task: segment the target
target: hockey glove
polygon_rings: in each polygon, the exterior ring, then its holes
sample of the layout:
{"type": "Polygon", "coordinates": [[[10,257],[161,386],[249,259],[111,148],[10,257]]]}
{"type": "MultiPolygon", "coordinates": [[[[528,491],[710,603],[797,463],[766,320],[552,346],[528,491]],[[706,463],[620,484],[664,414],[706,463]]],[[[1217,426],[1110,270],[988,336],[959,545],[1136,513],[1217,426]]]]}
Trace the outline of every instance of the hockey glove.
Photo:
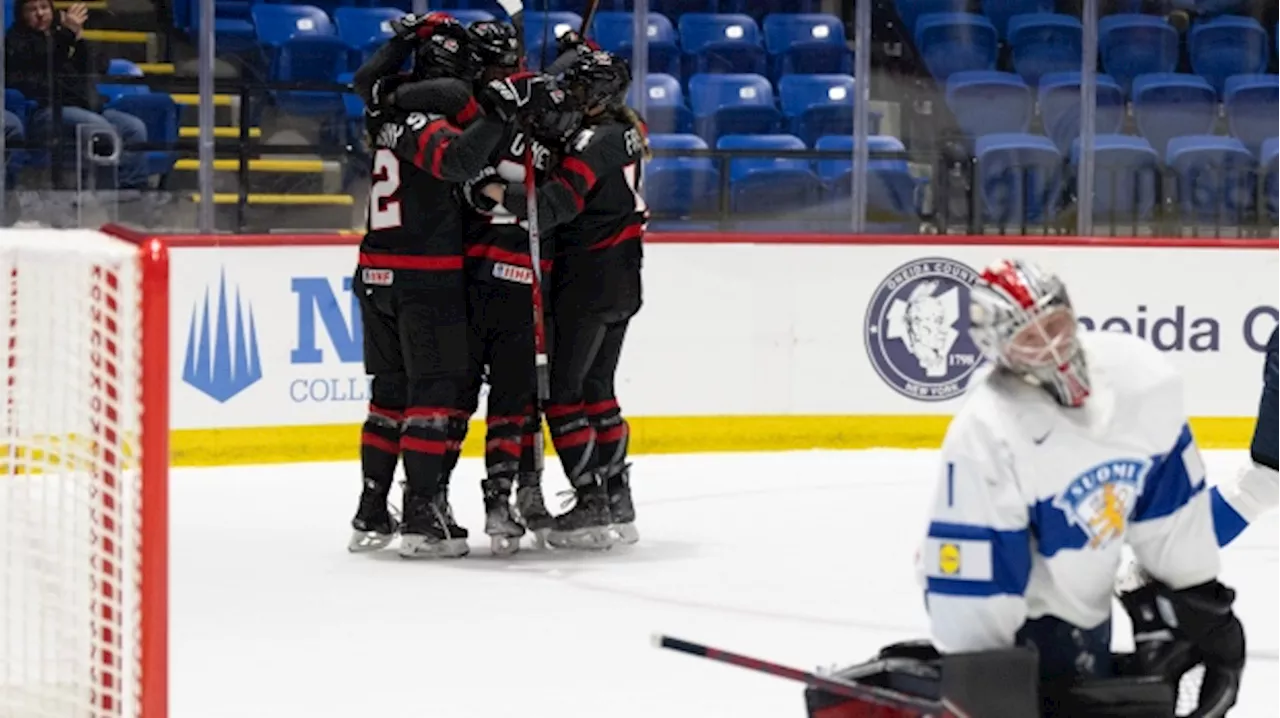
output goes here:
{"type": "Polygon", "coordinates": [[[1203,664],[1205,669],[1196,710],[1189,715],[1193,718],[1220,718],[1235,704],[1245,661],[1245,641],[1243,628],[1231,609],[1235,595],[1233,591],[1216,580],[1178,591],[1156,581],[1121,596],[1120,600],[1133,620],[1136,649],[1132,666],[1136,671],[1163,676],[1176,686],[1184,673],[1196,665],[1203,664]]]}
{"type": "Polygon", "coordinates": [[[477,98],[480,105],[489,114],[495,116],[505,122],[512,121],[549,104],[548,96],[553,90],[546,76],[528,72],[520,72],[503,79],[491,82],[482,89],[477,98]]]}
{"type": "Polygon", "coordinates": [[[572,30],[567,30],[556,38],[556,47],[557,57],[561,56],[571,51],[577,51],[581,53],[587,53],[601,50],[601,48],[595,41],[586,38],[576,31],[572,30]]]}
{"type": "Polygon", "coordinates": [[[463,191],[468,202],[480,212],[491,213],[499,206],[499,201],[494,200],[489,192],[485,191],[487,187],[494,186],[505,188],[506,183],[494,167],[486,167],[481,175],[469,181],[463,185],[463,191]]]}
{"type": "Polygon", "coordinates": [[[393,36],[401,40],[408,41],[423,40],[432,36],[437,25],[453,19],[449,14],[437,12],[433,12],[423,15],[418,15],[411,13],[391,21],[390,25],[393,36]]]}

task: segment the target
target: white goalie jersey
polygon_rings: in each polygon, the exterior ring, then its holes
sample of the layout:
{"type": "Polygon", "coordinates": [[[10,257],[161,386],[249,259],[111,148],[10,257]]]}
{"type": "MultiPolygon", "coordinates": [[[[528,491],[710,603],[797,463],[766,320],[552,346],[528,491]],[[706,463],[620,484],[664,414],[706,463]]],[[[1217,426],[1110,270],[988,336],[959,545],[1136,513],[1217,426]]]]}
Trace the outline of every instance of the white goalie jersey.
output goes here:
{"type": "Polygon", "coordinates": [[[1125,334],[1098,332],[1081,336],[1093,386],[1082,408],[1062,408],[1048,393],[1012,374],[992,370],[972,383],[965,404],[947,431],[928,533],[919,555],[934,643],[947,653],[1012,647],[1016,631],[1028,620],[1050,615],[1082,628],[1094,628],[1110,618],[1114,580],[1126,542],[1149,574],[1177,589],[1213,580],[1219,572],[1219,560],[1201,460],[1184,413],[1181,382],[1173,366],[1148,343],[1125,334]]]}

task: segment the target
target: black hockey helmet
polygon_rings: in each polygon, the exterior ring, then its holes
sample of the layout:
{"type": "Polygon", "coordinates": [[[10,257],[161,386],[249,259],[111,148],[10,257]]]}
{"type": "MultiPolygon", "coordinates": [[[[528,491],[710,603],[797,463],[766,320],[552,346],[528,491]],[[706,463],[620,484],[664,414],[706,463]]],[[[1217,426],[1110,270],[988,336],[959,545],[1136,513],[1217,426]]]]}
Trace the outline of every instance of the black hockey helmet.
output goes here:
{"type": "Polygon", "coordinates": [[[441,12],[431,12],[424,20],[424,24],[430,28],[430,33],[420,40],[414,56],[413,75],[417,80],[447,77],[472,80],[478,72],[475,50],[472,45],[472,37],[467,28],[451,15],[441,12]]]}
{"type": "Polygon", "coordinates": [[[514,26],[495,20],[479,20],[470,24],[468,30],[479,67],[479,72],[485,74],[480,81],[489,81],[505,77],[519,70],[521,65],[518,40],[514,26]]]}
{"type": "Polygon", "coordinates": [[[581,108],[564,90],[557,86],[548,93],[548,103],[537,108],[525,119],[532,135],[550,147],[557,148],[563,147],[583,125],[584,115],[581,108]]]}
{"type": "Polygon", "coordinates": [[[585,113],[594,114],[604,109],[614,108],[623,105],[632,80],[628,63],[622,58],[606,51],[592,51],[584,53],[563,72],[562,85],[573,99],[575,104],[585,113]]]}

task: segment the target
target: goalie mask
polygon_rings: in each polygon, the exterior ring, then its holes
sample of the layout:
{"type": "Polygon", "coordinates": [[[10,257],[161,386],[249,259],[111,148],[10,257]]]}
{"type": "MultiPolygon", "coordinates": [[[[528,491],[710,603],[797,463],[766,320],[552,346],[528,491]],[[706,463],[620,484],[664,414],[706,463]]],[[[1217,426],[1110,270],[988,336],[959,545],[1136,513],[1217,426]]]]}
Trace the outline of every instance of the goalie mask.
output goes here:
{"type": "Polygon", "coordinates": [[[1076,318],[1064,285],[1058,277],[1028,262],[1005,260],[985,269],[971,291],[970,335],[986,358],[1002,368],[1044,388],[1063,406],[1080,407],[1091,391],[1084,354],[1078,339],[1076,318]]]}

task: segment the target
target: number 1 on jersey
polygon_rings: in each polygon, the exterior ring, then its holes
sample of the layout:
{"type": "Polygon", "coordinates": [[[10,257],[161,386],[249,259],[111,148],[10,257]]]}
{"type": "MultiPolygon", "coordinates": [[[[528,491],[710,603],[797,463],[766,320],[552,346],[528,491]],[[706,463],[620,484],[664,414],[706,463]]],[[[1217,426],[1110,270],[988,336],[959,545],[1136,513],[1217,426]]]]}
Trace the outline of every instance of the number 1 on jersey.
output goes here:
{"type": "Polygon", "coordinates": [[[398,228],[402,226],[402,218],[400,202],[394,198],[400,186],[400,161],[391,149],[381,148],[376,151],[373,161],[372,183],[369,196],[368,222],[370,231],[398,228]]]}

